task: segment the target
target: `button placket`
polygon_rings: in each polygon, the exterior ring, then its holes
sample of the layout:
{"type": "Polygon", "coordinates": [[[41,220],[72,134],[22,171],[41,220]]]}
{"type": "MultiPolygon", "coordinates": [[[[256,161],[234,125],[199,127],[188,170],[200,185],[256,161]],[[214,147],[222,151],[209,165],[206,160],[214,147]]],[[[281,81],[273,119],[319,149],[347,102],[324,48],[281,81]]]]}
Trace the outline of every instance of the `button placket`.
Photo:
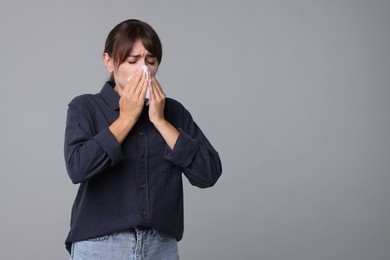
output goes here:
{"type": "Polygon", "coordinates": [[[148,127],[145,123],[145,118],[141,117],[137,125],[137,132],[138,145],[139,149],[138,150],[139,170],[137,180],[138,178],[138,189],[140,193],[139,196],[139,200],[141,208],[140,209],[140,213],[145,222],[148,223],[149,213],[148,178],[147,156],[148,152],[147,136],[145,127],[148,127]]]}

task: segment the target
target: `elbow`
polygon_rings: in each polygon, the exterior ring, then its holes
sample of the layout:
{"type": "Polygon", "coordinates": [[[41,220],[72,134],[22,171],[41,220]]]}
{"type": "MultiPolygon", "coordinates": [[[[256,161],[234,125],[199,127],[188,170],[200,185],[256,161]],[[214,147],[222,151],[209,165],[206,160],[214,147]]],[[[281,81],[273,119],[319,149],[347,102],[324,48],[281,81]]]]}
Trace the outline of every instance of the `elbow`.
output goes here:
{"type": "Polygon", "coordinates": [[[90,167],[90,162],[83,157],[76,151],[70,151],[72,152],[65,153],[65,161],[67,173],[73,184],[79,184],[86,181],[93,172],[94,169],[90,167]]]}
{"type": "Polygon", "coordinates": [[[207,187],[211,187],[214,186],[220,177],[222,173],[222,166],[221,161],[218,156],[218,160],[211,166],[209,177],[210,176],[209,180],[208,185],[207,187]]]}
{"type": "Polygon", "coordinates": [[[206,188],[213,187],[216,183],[220,177],[222,173],[222,164],[220,159],[218,155],[217,157],[217,160],[215,160],[211,163],[209,165],[207,172],[201,180],[197,182],[196,186],[200,188],[206,188]]]}
{"type": "Polygon", "coordinates": [[[212,187],[216,184],[222,173],[222,169],[217,169],[211,173],[210,176],[209,181],[208,179],[207,185],[203,188],[207,188],[212,187]]]}
{"type": "Polygon", "coordinates": [[[216,179],[211,179],[206,182],[199,182],[196,186],[202,189],[209,188],[213,187],[216,183],[218,179],[219,178],[214,178],[216,179]]]}
{"type": "Polygon", "coordinates": [[[219,178],[220,175],[215,176],[207,178],[202,179],[202,180],[194,181],[193,180],[192,185],[196,186],[202,189],[213,187],[216,183],[219,178]]]}
{"type": "Polygon", "coordinates": [[[67,169],[68,175],[71,180],[72,183],[75,184],[79,184],[83,182],[84,180],[82,172],[79,169],[75,169],[75,167],[71,167],[70,165],[67,165],[67,169]]]}
{"type": "Polygon", "coordinates": [[[72,183],[75,184],[79,184],[85,181],[87,177],[86,171],[87,172],[88,172],[86,168],[81,166],[86,164],[81,164],[78,159],[73,157],[69,157],[66,161],[66,168],[68,175],[71,180],[72,183]]]}
{"type": "Polygon", "coordinates": [[[82,179],[77,176],[72,176],[70,173],[69,176],[71,180],[72,183],[75,184],[79,184],[83,182],[83,179],[82,179]]]}
{"type": "Polygon", "coordinates": [[[195,186],[203,189],[213,187],[216,183],[220,177],[222,173],[222,169],[219,164],[219,167],[216,167],[208,172],[208,174],[203,175],[202,178],[195,178],[191,179],[189,178],[191,184],[195,186]]]}
{"type": "Polygon", "coordinates": [[[81,160],[73,158],[67,161],[66,166],[68,174],[73,184],[79,184],[85,182],[97,174],[101,173],[104,169],[105,164],[103,163],[93,164],[89,161],[81,160]]]}
{"type": "Polygon", "coordinates": [[[82,182],[83,180],[82,176],[83,176],[81,168],[79,162],[79,158],[74,155],[78,154],[73,150],[69,149],[65,149],[65,164],[68,175],[70,179],[73,184],[78,184],[82,182]]]}

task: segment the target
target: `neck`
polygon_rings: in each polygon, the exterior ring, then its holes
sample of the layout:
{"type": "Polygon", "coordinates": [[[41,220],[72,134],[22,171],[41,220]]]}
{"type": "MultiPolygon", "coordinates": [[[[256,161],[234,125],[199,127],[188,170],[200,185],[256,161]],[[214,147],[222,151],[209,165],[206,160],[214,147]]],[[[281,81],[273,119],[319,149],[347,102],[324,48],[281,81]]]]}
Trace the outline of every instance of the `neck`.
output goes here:
{"type": "Polygon", "coordinates": [[[119,96],[119,91],[118,90],[119,86],[117,85],[115,85],[114,90],[119,96]]]}

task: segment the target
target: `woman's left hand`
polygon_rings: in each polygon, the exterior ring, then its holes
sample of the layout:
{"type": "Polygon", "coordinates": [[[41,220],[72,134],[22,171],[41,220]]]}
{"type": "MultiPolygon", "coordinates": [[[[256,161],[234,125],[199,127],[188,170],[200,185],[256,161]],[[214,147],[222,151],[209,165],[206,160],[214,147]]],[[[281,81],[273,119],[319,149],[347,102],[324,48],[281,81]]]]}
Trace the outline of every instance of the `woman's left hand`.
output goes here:
{"type": "Polygon", "coordinates": [[[149,113],[149,117],[150,121],[154,124],[160,123],[165,120],[164,115],[165,100],[166,96],[161,87],[161,86],[157,80],[153,77],[151,80],[150,89],[150,96],[149,113]]]}
{"type": "Polygon", "coordinates": [[[165,141],[170,148],[173,149],[179,135],[179,131],[164,118],[164,114],[165,100],[166,96],[161,87],[158,81],[154,78],[152,78],[150,86],[150,91],[151,97],[149,107],[149,118],[158,131],[162,136],[165,141]]]}

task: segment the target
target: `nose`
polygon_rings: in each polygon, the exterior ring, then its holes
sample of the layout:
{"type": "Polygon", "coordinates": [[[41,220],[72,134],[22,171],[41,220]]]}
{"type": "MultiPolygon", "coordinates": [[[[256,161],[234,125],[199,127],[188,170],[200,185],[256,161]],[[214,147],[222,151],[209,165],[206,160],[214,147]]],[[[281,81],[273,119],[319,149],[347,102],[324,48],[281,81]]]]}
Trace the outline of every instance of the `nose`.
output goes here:
{"type": "Polygon", "coordinates": [[[147,63],[147,60],[145,55],[141,60],[140,58],[140,64],[139,62],[140,66],[147,66],[150,70],[150,64],[147,63]]]}
{"type": "Polygon", "coordinates": [[[140,66],[148,65],[146,63],[146,60],[144,59],[140,59],[139,62],[140,66]]]}

